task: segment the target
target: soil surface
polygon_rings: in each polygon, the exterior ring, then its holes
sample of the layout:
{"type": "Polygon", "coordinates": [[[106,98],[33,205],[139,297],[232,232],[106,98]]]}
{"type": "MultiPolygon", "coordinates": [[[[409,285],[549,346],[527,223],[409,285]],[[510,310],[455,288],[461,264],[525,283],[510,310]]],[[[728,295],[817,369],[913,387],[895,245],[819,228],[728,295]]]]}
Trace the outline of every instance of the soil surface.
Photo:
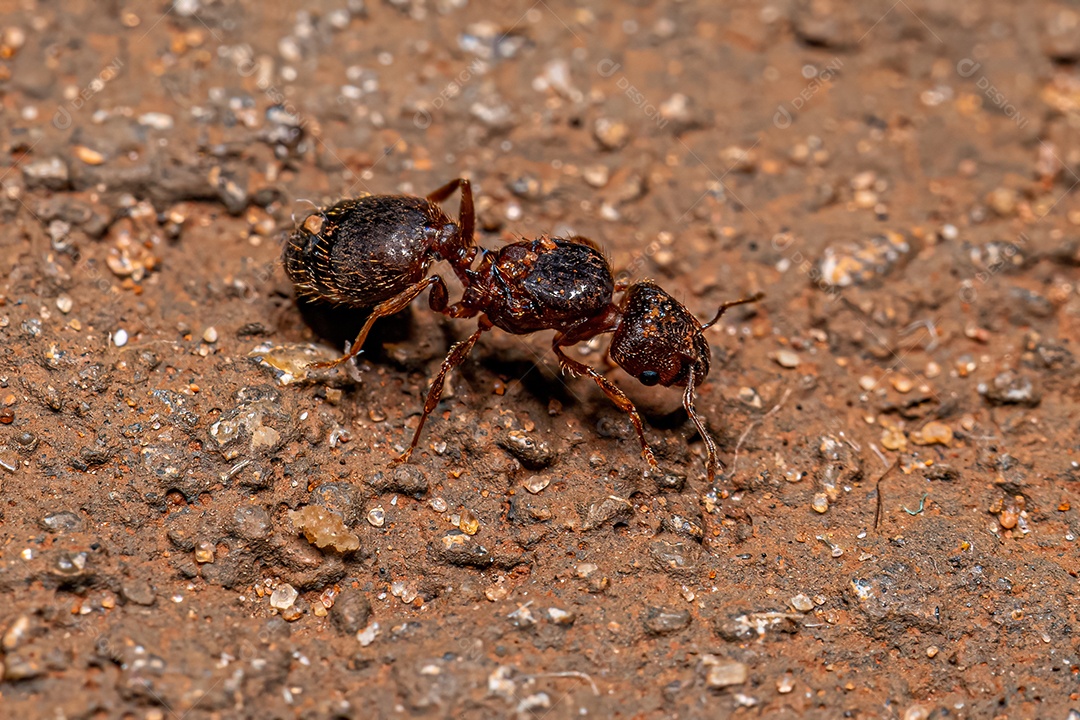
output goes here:
{"type": "MultiPolygon", "coordinates": [[[[667,717],[1068,718],[1080,710],[1080,497],[1080,387],[1075,356],[1080,329],[1080,11],[1071,3],[937,0],[601,3],[404,0],[42,2],[3,0],[0,4],[0,651],[0,715],[13,718],[667,717]],[[278,260],[285,235],[318,206],[366,192],[424,194],[463,174],[474,182],[481,246],[547,234],[592,237],[626,280],[655,279],[704,321],[721,302],[764,290],[764,301],[732,310],[708,334],[714,363],[697,400],[727,467],[712,486],[706,479],[703,446],[674,389],[646,388],[616,369],[609,373],[641,408],[663,472],[647,475],[630,422],[588,379],[561,377],[547,334],[488,333],[452,380],[409,465],[389,466],[413,436],[429,381],[448,349],[476,326],[431,313],[425,299],[377,327],[354,369],[299,373],[306,359],[336,356],[364,316],[298,305],[278,260]]],[[[573,355],[606,370],[604,337],[573,355]]]]}

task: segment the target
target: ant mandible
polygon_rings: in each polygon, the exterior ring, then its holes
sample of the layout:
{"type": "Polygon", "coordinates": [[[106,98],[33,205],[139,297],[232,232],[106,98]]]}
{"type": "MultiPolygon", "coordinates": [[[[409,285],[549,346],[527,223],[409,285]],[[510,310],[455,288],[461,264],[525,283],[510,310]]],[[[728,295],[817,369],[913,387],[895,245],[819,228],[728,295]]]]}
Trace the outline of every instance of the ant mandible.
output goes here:
{"type": "Polygon", "coordinates": [[[350,350],[341,358],[314,367],[330,367],[357,355],[376,318],[401,311],[428,286],[431,309],[455,318],[479,317],[476,331],[451,348],[431,386],[410,446],[395,462],[406,462],[417,445],[422,429],[441,398],[446,375],[465,360],[481,336],[495,326],[516,336],[549,329],[556,331],[552,346],[562,368],[574,375],[588,375],[617,407],[629,415],[641,445],[643,458],[654,471],[658,466],[644,433],[644,425],[633,402],[600,372],[567,356],[563,349],[607,332],[614,333],[608,355],[642,384],[684,388],[683,405],[706,445],[708,481],[714,482],[719,462],[714,441],[694,407],[695,391],[709,373],[711,352],[703,331],[717,322],[727,309],[761,299],[761,293],[722,304],[713,319],[702,325],[684,306],[653,282],[645,281],[626,287],[616,285],[608,262],[594,242],[580,236],[515,242],[493,251],[471,246],[474,223],[471,189],[467,181],[458,179],[430,195],[426,201],[408,196],[371,196],[335,205],[326,215],[335,218],[327,235],[325,218],[316,230],[306,220],[286,247],[286,268],[301,294],[337,305],[374,308],[350,350]],[[434,259],[447,260],[465,288],[461,301],[449,306],[447,287],[439,275],[422,278],[434,259]],[[450,222],[434,203],[449,196],[457,187],[463,188],[460,226],[450,222]],[[365,264],[385,265],[387,243],[400,247],[404,236],[412,265],[396,254],[392,273],[376,273],[365,264]],[[625,291],[619,305],[612,301],[617,291],[625,291]],[[480,261],[475,270],[470,267],[479,252],[480,261]],[[362,210],[351,204],[367,201],[362,210]],[[324,278],[329,267],[333,270],[331,279],[324,278]]]}

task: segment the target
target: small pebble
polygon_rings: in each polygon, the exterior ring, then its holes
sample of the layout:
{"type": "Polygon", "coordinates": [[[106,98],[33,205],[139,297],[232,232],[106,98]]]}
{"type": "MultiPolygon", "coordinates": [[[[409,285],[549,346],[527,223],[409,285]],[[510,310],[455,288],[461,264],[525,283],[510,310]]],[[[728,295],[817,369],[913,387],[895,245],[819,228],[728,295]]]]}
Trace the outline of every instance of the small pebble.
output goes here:
{"type": "Polygon", "coordinates": [[[20,49],[25,44],[26,34],[23,29],[15,26],[10,26],[5,28],[0,36],[0,43],[13,50],[20,49]]]}
{"type": "Polygon", "coordinates": [[[997,188],[988,195],[986,199],[988,204],[995,213],[1002,217],[1007,217],[1015,214],[1017,208],[1018,196],[1016,191],[1008,188],[997,188]]]}
{"type": "Polygon", "coordinates": [[[54,190],[63,190],[68,187],[70,176],[68,165],[63,159],[56,156],[30,162],[22,168],[28,186],[40,186],[54,190]]]}
{"type": "Polygon", "coordinates": [[[172,116],[159,112],[150,112],[142,114],[138,118],[138,124],[146,126],[158,130],[168,130],[172,128],[174,123],[172,116]]]}
{"type": "Polygon", "coordinates": [[[856,191],[871,189],[877,180],[877,176],[875,172],[871,170],[867,170],[859,173],[852,177],[850,181],[851,188],[856,191]]]}
{"type": "Polygon", "coordinates": [[[912,705],[905,710],[902,716],[903,720],[927,720],[930,714],[930,709],[921,705],[912,705]]]}
{"type": "Polygon", "coordinates": [[[284,582],[276,587],[270,597],[270,606],[280,610],[284,610],[292,607],[298,597],[298,593],[292,585],[284,582]]]}
{"type": "Polygon", "coordinates": [[[705,655],[702,661],[706,668],[706,687],[717,689],[744,684],[748,677],[748,667],[743,663],[711,655],[705,655]]]}
{"type": "Polygon", "coordinates": [[[202,337],[203,341],[209,344],[213,344],[217,341],[219,336],[217,331],[215,327],[211,326],[204,330],[202,337]]]}
{"type": "Polygon", "coordinates": [[[19,647],[30,635],[31,623],[30,617],[26,615],[19,615],[12,623],[4,634],[2,640],[2,646],[4,651],[9,652],[19,647]]]}
{"type": "Polygon", "coordinates": [[[990,332],[986,329],[978,326],[973,323],[970,323],[966,325],[964,330],[965,336],[984,344],[990,341],[990,332]]]}
{"type": "Polygon", "coordinates": [[[435,497],[430,500],[429,505],[436,513],[443,513],[447,511],[448,507],[447,503],[442,497],[435,497]]]}
{"type": "Polygon", "coordinates": [[[534,475],[524,482],[523,484],[526,490],[532,494],[537,494],[544,490],[550,483],[550,478],[534,475]]]}
{"type": "Polygon", "coordinates": [[[302,617],[304,613],[304,606],[298,601],[297,603],[281,611],[281,617],[288,622],[294,622],[302,617]]]}
{"type": "Polygon", "coordinates": [[[598,118],[594,124],[593,135],[604,150],[616,150],[621,148],[629,142],[631,135],[630,128],[626,123],[605,118],[598,118]]]}
{"type": "Polygon", "coordinates": [[[938,653],[940,649],[936,646],[931,645],[926,650],[926,654],[928,658],[934,658],[938,653]]]}
{"type": "Polygon", "coordinates": [[[68,294],[62,294],[56,298],[56,306],[64,315],[70,312],[73,306],[73,300],[68,294]]]}
{"type": "Polygon", "coordinates": [[[587,578],[596,571],[598,568],[597,564],[584,562],[577,565],[576,572],[577,577],[582,579],[587,578]]]}
{"type": "Polygon", "coordinates": [[[118,329],[112,336],[113,345],[118,348],[125,346],[129,339],[127,331],[123,329],[118,329]]]}
{"type": "Polygon", "coordinates": [[[816,493],[813,498],[811,505],[814,511],[820,514],[827,512],[829,505],[827,497],[824,493],[816,493]]]}
{"type": "Polygon", "coordinates": [[[955,364],[956,371],[959,377],[967,377],[977,369],[977,365],[974,359],[971,355],[966,354],[958,358],[955,364]]]}
{"type": "Polygon", "coordinates": [[[467,535],[474,535],[478,532],[480,525],[479,521],[475,514],[470,509],[466,509],[461,512],[458,528],[467,535]]]}
{"type": "Polygon", "coordinates": [[[743,386],[739,389],[738,393],[740,401],[753,408],[760,409],[763,405],[761,397],[755,389],[743,386]]]}
{"type": "Polygon", "coordinates": [[[550,620],[557,625],[567,626],[572,625],[576,618],[576,614],[554,607],[549,607],[547,613],[550,620]]]}
{"type": "Polygon", "coordinates": [[[892,383],[894,389],[901,393],[905,394],[911,391],[914,385],[913,381],[908,377],[901,375],[893,376],[892,383]]]}
{"type": "Polygon", "coordinates": [[[885,449],[890,450],[904,452],[907,448],[907,438],[903,431],[894,426],[890,426],[883,429],[881,440],[882,445],[885,449]]]}
{"type": "Polygon", "coordinates": [[[788,350],[782,350],[773,354],[772,357],[780,366],[790,369],[795,368],[801,363],[799,357],[795,352],[788,350]]]}
{"type": "Polygon", "coordinates": [[[790,599],[789,604],[795,609],[801,612],[808,612],[812,610],[814,606],[812,599],[807,595],[800,593],[790,599]]]}
{"type": "Polygon", "coordinates": [[[753,171],[757,164],[756,154],[753,152],[753,148],[747,148],[733,145],[727,147],[720,151],[719,155],[723,164],[728,168],[728,172],[736,172],[747,173],[753,171]]]}
{"type": "Polygon", "coordinates": [[[85,164],[95,166],[103,164],[106,158],[100,153],[90,148],[80,145],[75,147],[74,151],[77,158],[85,164]]]}
{"type": "Polygon", "coordinates": [[[659,607],[651,607],[647,609],[642,623],[650,633],[656,635],[664,635],[680,631],[688,627],[691,621],[691,616],[689,610],[675,610],[659,607]]]}
{"type": "Polygon", "coordinates": [[[878,202],[879,198],[878,194],[870,190],[860,190],[855,192],[854,197],[855,205],[860,208],[865,209],[873,208],[878,202]]]}
{"type": "Polygon", "coordinates": [[[376,528],[383,527],[385,520],[385,511],[380,505],[371,509],[367,514],[367,520],[369,524],[376,528]]]}
{"type": "Polygon", "coordinates": [[[592,165],[583,169],[582,176],[586,183],[595,188],[602,188],[609,182],[610,173],[607,167],[603,165],[592,165]]]}
{"type": "Polygon", "coordinates": [[[783,694],[789,694],[794,688],[795,683],[793,677],[790,673],[786,673],[778,679],[776,684],[778,693],[783,694]]]}
{"type": "Polygon", "coordinates": [[[417,596],[417,591],[413,588],[402,581],[395,581],[391,583],[391,594],[400,599],[406,604],[411,604],[417,596]]]}
{"type": "Polygon", "coordinates": [[[932,421],[924,425],[922,429],[912,434],[912,441],[917,445],[929,445],[938,444],[946,446],[950,445],[954,436],[952,429],[947,425],[938,421],[932,421]]]}
{"type": "Polygon", "coordinates": [[[356,637],[362,647],[366,647],[372,644],[379,633],[380,627],[378,622],[373,622],[366,627],[358,632],[356,637]]]}
{"type": "Polygon", "coordinates": [[[510,588],[503,584],[497,584],[490,587],[485,590],[485,598],[492,602],[497,602],[506,599],[510,593],[510,588]]]}
{"type": "Polygon", "coordinates": [[[214,544],[208,541],[201,541],[196,545],[195,552],[195,559],[197,563],[202,564],[213,563],[215,559],[215,548],[214,544]]]}

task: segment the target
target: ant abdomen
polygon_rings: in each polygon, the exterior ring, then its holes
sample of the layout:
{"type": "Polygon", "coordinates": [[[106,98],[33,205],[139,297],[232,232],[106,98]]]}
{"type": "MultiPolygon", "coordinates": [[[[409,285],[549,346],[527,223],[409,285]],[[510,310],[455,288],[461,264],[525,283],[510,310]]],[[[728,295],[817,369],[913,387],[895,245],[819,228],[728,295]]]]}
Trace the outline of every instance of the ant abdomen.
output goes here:
{"type": "Polygon", "coordinates": [[[432,250],[444,240],[458,234],[458,226],[434,203],[424,198],[395,195],[373,195],[340,202],[305,219],[288,239],[283,257],[286,272],[295,285],[297,294],[310,300],[351,307],[372,307],[398,294],[422,280],[435,255],[432,250]]]}

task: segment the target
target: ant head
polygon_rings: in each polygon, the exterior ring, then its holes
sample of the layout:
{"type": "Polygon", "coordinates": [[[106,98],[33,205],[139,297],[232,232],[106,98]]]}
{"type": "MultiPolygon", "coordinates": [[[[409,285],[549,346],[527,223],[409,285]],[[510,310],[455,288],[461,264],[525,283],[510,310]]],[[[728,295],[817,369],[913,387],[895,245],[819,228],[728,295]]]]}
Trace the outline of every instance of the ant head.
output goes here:
{"type": "Polygon", "coordinates": [[[611,342],[610,355],[617,364],[645,385],[686,386],[692,379],[694,385],[700,384],[708,374],[710,365],[710,351],[699,321],[678,301],[654,283],[646,281],[632,285],[627,291],[621,310],[622,318],[611,342]]]}

